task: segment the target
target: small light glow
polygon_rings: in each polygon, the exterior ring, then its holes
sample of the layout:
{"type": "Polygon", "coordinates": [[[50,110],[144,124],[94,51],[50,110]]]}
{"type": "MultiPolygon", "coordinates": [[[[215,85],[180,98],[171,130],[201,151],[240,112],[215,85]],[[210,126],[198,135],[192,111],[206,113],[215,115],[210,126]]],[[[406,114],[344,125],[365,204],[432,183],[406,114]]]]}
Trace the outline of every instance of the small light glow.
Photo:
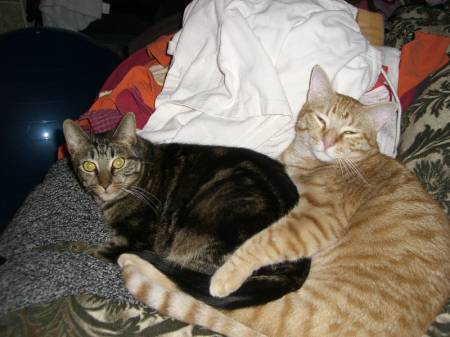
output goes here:
{"type": "Polygon", "coordinates": [[[47,132],[45,132],[44,135],[45,138],[49,138],[49,133],[47,132]]]}

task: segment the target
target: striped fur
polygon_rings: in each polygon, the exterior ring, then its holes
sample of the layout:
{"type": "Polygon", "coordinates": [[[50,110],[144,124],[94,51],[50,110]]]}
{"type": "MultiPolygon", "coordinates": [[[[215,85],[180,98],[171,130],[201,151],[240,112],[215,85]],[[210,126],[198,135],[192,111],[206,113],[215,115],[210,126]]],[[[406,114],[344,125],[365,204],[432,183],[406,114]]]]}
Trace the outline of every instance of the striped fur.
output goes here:
{"type": "Polygon", "coordinates": [[[66,120],[63,126],[72,165],[81,185],[96,201],[113,233],[111,242],[105,244],[92,255],[115,262],[121,253],[138,252],[159,260],[161,269],[172,271],[171,277],[186,292],[214,306],[232,308],[259,304],[273,300],[299,288],[308,275],[310,260],[284,263],[275,267],[263,268],[235,293],[225,300],[212,297],[209,292],[210,278],[220,265],[246,240],[289,212],[298,203],[299,193],[281,163],[262,154],[243,148],[239,148],[172,143],[168,144],[155,144],[136,135],[136,125],[133,113],[128,113],[116,129],[104,134],[86,134],[74,121],[66,120]]]}
{"type": "Polygon", "coordinates": [[[258,337],[263,335],[237,321],[229,318],[222,313],[184,293],[178,290],[177,286],[158,270],[146,261],[136,255],[130,254],[122,254],[118,260],[119,264],[122,268],[122,275],[129,291],[139,300],[144,303],[152,303],[161,313],[188,323],[196,324],[206,326],[216,331],[226,334],[238,336],[258,337]]]}
{"type": "MultiPolygon", "coordinates": [[[[390,103],[366,107],[351,98],[335,93],[327,76],[319,66],[313,70],[307,102],[300,113],[296,128],[296,138],[280,159],[288,166],[288,173],[296,184],[300,194],[300,202],[289,214],[245,242],[212,277],[210,289],[212,295],[222,297],[238,289],[253,271],[265,265],[308,257],[312,258],[311,271],[302,288],[270,303],[255,307],[224,311],[223,326],[237,321],[267,336],[422,336],[446,302],[450,293],[450,225],[445,213],[422,186],[415,176],[399,162],[379,153],[375,135],[395,110],[395,105],[390,103]]],[[[217,324],[217,311],[211,308],[205,312],[204,307],[201,312],[189,312],[195,318],[192,322],[214,329],[217,324]],[[208,318],[214,321],[214,326],[208,322],[208,318]]],[[[237,331],[216,330],[231,336],[250,336],[247,330],[237,331]]],[[[145,297],[144,302],[160,310],[153,299],[145,297]]],[[[142,265],[136,261],[134,273],[141,275],[142,265]]],[[[171,292],[171,306],[178,297],[177,292],[171,292]]],[[[187,316],[187,306],[179,309],[187,316]]],[[[152,274],[147,274],[145,279],[153,279],[152,274]]],[[[125,283],[132,293],[128,281],[124,277],[125,283]]],[[[177,311],[178,318],[184,315],[177,311]]]]}

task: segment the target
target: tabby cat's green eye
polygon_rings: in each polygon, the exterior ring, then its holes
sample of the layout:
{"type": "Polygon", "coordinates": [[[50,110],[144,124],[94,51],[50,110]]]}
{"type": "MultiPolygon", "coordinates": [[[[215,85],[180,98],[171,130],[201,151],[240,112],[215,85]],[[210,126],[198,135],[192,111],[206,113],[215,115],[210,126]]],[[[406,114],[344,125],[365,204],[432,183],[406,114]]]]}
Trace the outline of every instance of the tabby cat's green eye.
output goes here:
{"type": "Polygon", "coordinates": [[[112,165],[113,165],[114,168],[118,169],[124,166],[125,162],[126,161],[122,158],[118,158],[114,160],[112,165]]]}
{"type": "Polygon", "coordinates": [[[88,172],[93,172],[95,170],[96,166],[93,162],[91,162],[87,161],[83,163],[83,168],[88,172]]]}

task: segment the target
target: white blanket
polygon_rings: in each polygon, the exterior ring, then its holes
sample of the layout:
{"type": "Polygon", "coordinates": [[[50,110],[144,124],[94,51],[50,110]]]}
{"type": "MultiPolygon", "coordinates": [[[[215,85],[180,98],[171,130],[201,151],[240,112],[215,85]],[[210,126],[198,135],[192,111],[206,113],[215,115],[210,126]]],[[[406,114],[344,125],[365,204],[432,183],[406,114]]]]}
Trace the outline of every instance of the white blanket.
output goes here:
{"type": "Polygon", "coordinates": [[[358,99],[375,84],[381,69],[381,55],[363,36],[356,21],[357,9],[343,1],[337,0],[194,0],[185,11],[182,28],[170,42],[168,51],[173,57],[163,90],[156,100],[156,111],[139,135],[156,142],[178,142],[246,147],[266,154],[275,158],[289,145],[294,136],[294,124],[299,111],[306,100],[311,71],[314,65],[319,64],[325,69],[337,91],[358,99]]]}

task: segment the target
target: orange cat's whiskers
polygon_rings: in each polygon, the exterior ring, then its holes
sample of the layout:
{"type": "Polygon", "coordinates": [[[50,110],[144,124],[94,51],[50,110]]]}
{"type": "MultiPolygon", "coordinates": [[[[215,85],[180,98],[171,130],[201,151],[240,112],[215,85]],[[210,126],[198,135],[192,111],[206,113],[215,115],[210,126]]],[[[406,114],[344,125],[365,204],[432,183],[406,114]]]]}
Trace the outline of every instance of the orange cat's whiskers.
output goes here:
{"type": "MultiPolygon", "coordinates": [[[[219,311],[176,291],[153,290],[154,286],[139,276],[164,284],[171,282],[169,276],[162,279],[155,267],[150,270],[143,266],[148,262],[126,257],[128,270],[123,271],[125,284],[135,297],[156,309],[190,323],[202,324],[206,327],[231,337],[254,337],[255,331],[269,337],[288,336],[324,336],[331,337],[354,336],[421,337],[447,302],[450,294],[450,224],[445,213],[424,188],[419,180],[402,163],[380,153],[376,140],[377,132],[389,119],[398,108],[397,103],[382,103],[366,106],[351,97],[336,93],[328,76],[319,65],[313,68],[306,102],[299,113],[294,140],[280,156],[300,195],[298,203],[286,214],[246,240],[232,254],[227,254],[226,260],[209,280],[209,293],[215,297],[224,297],[223,301],[229,300],[246,286],[240,287],[266,268],[275,268],[280,263],[311,257],[311,263],[304,285],[294,285],[291,292],[271,302],[249,307],[219,311]],[[236,321],[250,327],[253,331],[236,326],[236,321]]],[[[219,215],[232,224],[225,211],[219,215]]]]}
{"type": "Polygon", "coordinates": [[[345,177],[346,175],[347,180],[350,180],[355,177],[355,173],[354,170],[347,162],[344,158],[337,158],[338,161],[340,165],[341,171],[342,176],[345,177]]]}
{"type": "MultiPolygon", "coordinates": [[[[354,173],[363,183],[369,187],[372,186],[367,181],[361,172],[358,167],[354,162],[349,159],[345,157],[343,157],[339,159],[341,161],[342,159],[342,162],[345,168],[347,168],[349,175],[350,175],[354,176],[351,174],[350,173],[354,173]]],[[[358,181],[358,179],[355,180],[358,181]]]]}
{"type": "Polygon", "coordinates": [[[341,170],[341,174],[344,178],[346,172],[348,176],[348,171],[346,167],[341,158],[337,158],[337,160],[339,164],[339,166],[341,170]]]}

